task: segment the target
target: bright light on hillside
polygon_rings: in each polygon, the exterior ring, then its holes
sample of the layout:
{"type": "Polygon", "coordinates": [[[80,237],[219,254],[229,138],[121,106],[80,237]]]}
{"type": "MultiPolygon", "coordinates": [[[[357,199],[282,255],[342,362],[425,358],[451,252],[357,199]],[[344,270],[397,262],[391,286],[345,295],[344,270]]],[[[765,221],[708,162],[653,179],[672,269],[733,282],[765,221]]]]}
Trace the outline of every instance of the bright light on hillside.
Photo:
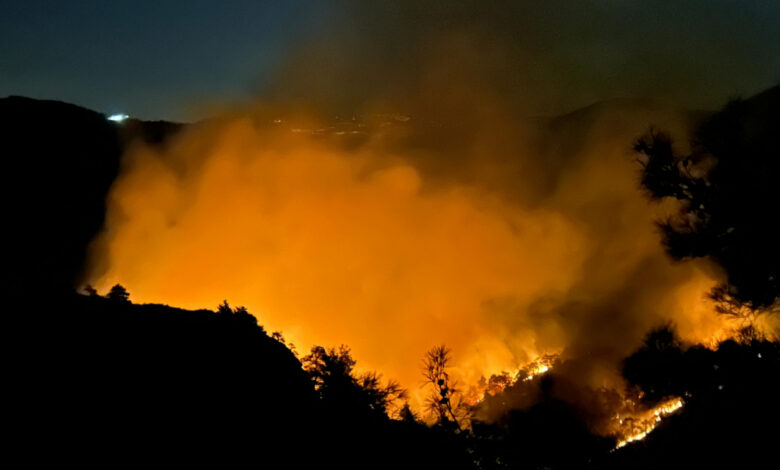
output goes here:
{"type": "Polygon", "coordinates": [[[121,122],[130,117],[126,114],[115,114],[110,116],[106,119],[116,122],[121,122]]]}

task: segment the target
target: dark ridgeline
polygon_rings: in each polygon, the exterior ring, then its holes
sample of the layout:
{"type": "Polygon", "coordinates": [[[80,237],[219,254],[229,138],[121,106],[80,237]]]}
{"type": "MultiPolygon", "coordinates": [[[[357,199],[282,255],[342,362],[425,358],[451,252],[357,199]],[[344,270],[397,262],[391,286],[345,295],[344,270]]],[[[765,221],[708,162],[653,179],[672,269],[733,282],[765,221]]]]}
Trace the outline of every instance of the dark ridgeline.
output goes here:
{"type": "Polygon", "coordinates": [[[458,468],[456,440],[414,422],[391,421],[377,405],[384,403],[380,392],[384,389],[327,370],[328,393],[317,393],[311,376],[278,335],[269,336],[252,315],[243,308],[188,311],[162,305],[135,305],[121,296],[108,297],[75,295],[60,303],[60,310],[68,319],[61,338],[47,348],[49,355],[37,371],[36,385],[46,392],[40,393],[24,427],[48,450],[40,458],[56,455],[56,460],[108,466],[120,464],[205,465],[221,468],[247,465],[277,468],[403,468],[419,463],[427,468],[446,461],[448,468],[458,468]]]}
{"type": "Polygon", "coordinates": [[[150,144],[161,144],[167,137],[176,133],[182,125],[168,122],[146,122],[131,119],[120,124],[107,120],[105,115],[67,103],[12,96],[0,99],[0,150],[3,156],[5,201],[7,220],[4,261],[10,280],[5,287],[11,292],[69,291],[81,275],[88,243],[102,227],[106,211],[106,195],[117,174],[122,150],[132,141],[141,140],[150,144]]]}
{"type": "MultiPolygon", "coordinates": [[[[350,375],[352,361],[347,352],[316,348],[300,362],[277,335],[268,335],[245,310],[188,311],[161,305],[135,305],[121,297],[77,296],[61,301],[59,311],[70,321],[32,373],[33,393],[22,401],[20,435],[35,436],[30,451],[33,461],[80,462],[87,465],[138,464],[201,464],[230,467],[246,464],[290,468],[552,468],[556,469],[691,468],[763,468],[776,460],[775,453],[780,385],[780,350],[778,344],[744,338],[745,343],[727,342],[716,352],[699,347],[683,349],[670,329],[652,333],[640,350],[626,360],[624,373],[629,382],[647,391],[645,399],[650,406],[670,396],[683,396],[686,403],[682,411],[664,420],[645,440],[612,452],[616,441],[591,434],[587,425],[590,416],[567,399],[567,379],[555,371],[569,366],[561,363],[531,386],[536,390],[532,406],[505,410],[494,423],[475,422],[472,432],[457,433],[451,424],[428,428],[408,414],[400,413],[404,420],[392,421],[382,413],[388,396],[381,384],[350,375]],[[47,453],[39,453],[37,446],[46,446],[47,453]]],[[[495,402],[508,401],[519,389],[510,388],[490,398],[495,402]]]]}
{"type": "MultiPolygon", "coordinates": [[[[739,342],[725,342],[718,351],[683,347],[669,328],[652,332],[642,348],[625,361],[624,376],[643,390],[648,405],[673,395],[684,396],[685,407],[642,441],[612,452],[615,440],[594,436],[587,425],[598,407],[573,406],[565,375],[555,372],[577,364],[560,363],[541,380],[509,387],[481,405],[497,408],[495,423],[474,422],[473,431],[458,431],[446,406],[439,408],[442,425],[430,427],[420,424],[406,406],[393,421],[382,412],[402,391],[372,374],[356,376],[349,350],[316,348],[301,361],[276,334],[270,336],[245,309],[221,305],[217,311],[187,311],[162,305],[135,305],[129,292],[117,286],[106,296],[75,294],[72,287],[79,277],[87,245],[103,224],[106,194],[117,173],[122,149],[134,138],[162,146],[179,125],[136,121],[114,124],[98,113],[62,103],[8,97],[0,101],[0,123],[5,161],[11,164],[6,179],[10,242],[5,245],[10,276],[6,331],[11,352],[7,376],[12,394],[6,400],[14,438],[10,443],[31,463],[111,467],[119,465],[207,465],[223,467],[250,465],[272,468],[568,468],[776,468],[780,355],[777,343],[761,342],[748,328],[739,342]],[[516,403],[515,409],[501,408],[503,402],[516,403]]],[[[705,206],[718,225],[696,225],[709,240],[705,250],[693,253],[675,247],[674,230],[666,233],[671,252],[680,256],[709,255],[726,266],[737,297],[763,306],[777,285],[754,278],[732,253],[743,253],[763,274],[776,267],[777,247],[756,227],[767,228],[778,194],[762,184],[777,180],[777,164],[752,157],[763,173],[758,174],[728,160],[730,153],[717,153],[730,171],[713,174],[710,186],[678,175],[656,160],[665,142],[657,134],[637,148],[649,154],[645,182],[656,196],[666,194],[653,188],[680,188],[707,199],[705,206]],[[752,178],[760,178],[750,195],[766,197],[768,206],[745,208],[748,217],[738,214],[727,197],[752,178]],[[733,222],[737,236],[717,238],[714,227],[733,222]],[[753,235],[756,254],[744,253],[753,235]]],[[[701,129],[716,127],[724,137],[737,126],[765,136],[764,121],[776,123],[777,105],[760,105],[759,100],[776,101],[777,88],[716,115],[701,129]]],[[[452,386],[436,372],[433,390],[437,400],[452,399],[452,386]]],[[[741,150],[744,143],[734,136],[727,148],[741,150]]],[[[675,197],[696,199],[677,189],[666,189],[675,197]]],[[[594,392],[593,404],[605,397],[594,392]]]]}
{"type": "Polygon", "coordinates": [[[105,213],[105,195],[117,174],[121,149],[120,136],[115,124],[96,112],[61,102],[35,100],[19,97],[9,97],[0,100],[1,145],[5,170],[4,186],[8,193],[5,203],[12,216],[13,229],[4,231],[11,237],[4,246],[11,280],[6,286],[12,293],[21,290],[69,289],[82,268],[87,244],[102,226],[105,213]]]}

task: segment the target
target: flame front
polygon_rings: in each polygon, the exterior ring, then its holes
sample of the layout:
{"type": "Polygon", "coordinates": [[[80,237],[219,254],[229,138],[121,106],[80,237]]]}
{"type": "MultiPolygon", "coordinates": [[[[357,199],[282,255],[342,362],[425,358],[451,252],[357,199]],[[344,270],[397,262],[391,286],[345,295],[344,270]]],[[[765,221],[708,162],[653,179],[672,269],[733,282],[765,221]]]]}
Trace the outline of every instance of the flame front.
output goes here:
{"type": "MultiPolygon", "coordinates": [[[[667,400],[648,410],[640,411],[631,411],[630,409],[623,413],[619,413],[614,417],[615,425],[614,435],[618,437],[617,449],[621,448],[630,443],[644,439],[649,434],[658,426],[663,419],[681,409],[685,402],[679,397],[675,397],[667,400]]],[[[633,404],[634,402],[628,400],[627,404],[633,404]]]]}
{"type": "Polygon", "coordinates": [[[502,393],[508,388],[520,382],[530,382],[544,375],[551,370],[555,363],[559,358],[559,354],[548,354],[539,357],[522,367],[514,371],[501,371],[489,375],[489,378],[481,377],[476,383],[468,384],[464,394],[465,401],[472,406],[477,406],[486,400],[486,398],[495,396],[502,393]]]}

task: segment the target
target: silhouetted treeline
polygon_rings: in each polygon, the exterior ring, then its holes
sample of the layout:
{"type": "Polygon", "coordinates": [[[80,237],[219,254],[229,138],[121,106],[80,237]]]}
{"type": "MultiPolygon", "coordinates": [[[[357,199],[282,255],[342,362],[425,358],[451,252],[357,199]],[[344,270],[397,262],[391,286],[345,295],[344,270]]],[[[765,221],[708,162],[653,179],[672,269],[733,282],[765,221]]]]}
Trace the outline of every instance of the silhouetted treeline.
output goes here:
{"type": "Polygon", "coordinates": [[[780,85],[747,100],[735,100],[703,122],[697,129],[692,139],[692,152],[686,156],[676,154],[669,137],[661,132],[651,132],[638,141],[635,148],[647,157],[642,176],[642,184],[654,198],[672,197],[681,201],[683,206],[679,215],[661,224],[665,244],[670,254],[677,258],[708,256],[726,269],[729,283],[714,292],[716,299],[728,302],[732,298],[759,308],[771,305],[780,294],[780,244],[778,238],[780,199],[780,85]]]}
{"type": "Polygon", "coordinates": [[[280,335],[268,335],[247,310],[223,304],[217,311],[188,311],[161,305],[135,305],[117,288],[106,297],[73,295],[59,300],[59,316],[35,346],[40,348],[38,362],[30,362],[22,387],[27,393],[15,406],[23,414],[18,431],[51,451],[36,458],[56,455],[58,460],[98,465],[159,463],[234,466],[247,463],[295,468],[554,468],[688,468],[698,462],[717,469],[720,462],[757,464],[773,457],[777,432],[764,424],[777,422],[780,391],[780,352],[778,344],[755,340],[723,343],[716,352],[698,346],[685,349],[670,328],[651,332],[642,348],[626,360],[624,374],[631,384],[642,388],[648,407],[669,396],[683,396],[686,406],[665,421],[643,441],[615,450],[615,439],[595,435],[589,424],[605,396],[594,391],[592,408],[571,401],[570,384],[555,369],[531,382],[523,381],[490,398],[494,404],[533,389],[533,396],[525,405],[507,406],[490,421],[474,421],[472,430],[425,425],[398,406],[392,420],[384,411],[403,394],[398,386],[374,374],[354,374],[354,361],[346,348],[330,349],[316,347],[301,360],[288,349],[280,335]]]}

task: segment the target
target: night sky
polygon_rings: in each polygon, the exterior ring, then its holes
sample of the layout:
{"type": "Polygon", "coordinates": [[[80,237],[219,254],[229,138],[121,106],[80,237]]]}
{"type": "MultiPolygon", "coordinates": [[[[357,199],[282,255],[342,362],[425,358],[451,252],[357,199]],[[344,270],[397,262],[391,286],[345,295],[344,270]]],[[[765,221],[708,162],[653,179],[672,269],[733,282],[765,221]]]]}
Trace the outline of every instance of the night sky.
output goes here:
{"type": "Polygon", "coordinates": [[[205,116],[214,105],[268,97],[306,99],[306,94],[350,105],[381,95],[390,96],[422,76],[419,51],[427,49],[426,64],[431,59],[430,44],[447,43],[447,47],[460,48],[450,32],[478,31],[469,45],[488,57],[486,68],[494,68],[497,89],[512,94],[521,89],[528,114],[559,113],[603,99],[629,96],[668,99],[692,108],[716,108],[728,98],[753,94],[780,81],[780,2],[751,0],[633,1],[624,0],[523,2],[439,2],[318,0],[256,1],[71,1],[5,1],[0,2],[0,96],[19,95],[68,101],[107,113],[124,112],[146,119],[192,120],[205,116]]]}

